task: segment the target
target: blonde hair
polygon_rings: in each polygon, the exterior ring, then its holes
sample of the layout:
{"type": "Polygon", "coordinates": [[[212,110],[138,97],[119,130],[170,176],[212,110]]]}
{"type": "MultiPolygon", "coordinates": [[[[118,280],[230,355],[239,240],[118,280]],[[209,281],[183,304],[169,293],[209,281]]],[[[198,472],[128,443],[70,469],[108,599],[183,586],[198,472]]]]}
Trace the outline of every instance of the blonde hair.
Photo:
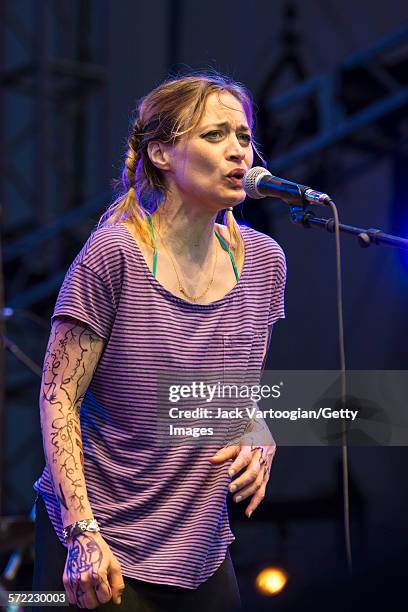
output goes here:
{"type": "MultiPolygon", "coordinates": [[[[120,194],[104,213],[97,226],[118,223],[125,220],[131,221],[141,240],[153,246],[147,220],[147,216],[156,211],[164,199],[166,190],[163,175],[151,161],[148,155],[148,143],[153,140],[175,144],[179,138],[194,129],[202,117],[208,96],[215,92],[228,92],[233,95],[241,102],[250,127],[253,128],[253,109],[250,95],[244,86],[226,77],[216,74],[195,74],[165,81],[140,101],[136,109],[136,118],[132,124],[127,144],[128,148],[120,182],[121,190],[120,194]]],[[[242,263],[244,255],[244,245],[239,228],[231,210],[227,210],[224,216],[224,222],[227,226],[234,245],[233,251],[238,266],[242,263]]]]}

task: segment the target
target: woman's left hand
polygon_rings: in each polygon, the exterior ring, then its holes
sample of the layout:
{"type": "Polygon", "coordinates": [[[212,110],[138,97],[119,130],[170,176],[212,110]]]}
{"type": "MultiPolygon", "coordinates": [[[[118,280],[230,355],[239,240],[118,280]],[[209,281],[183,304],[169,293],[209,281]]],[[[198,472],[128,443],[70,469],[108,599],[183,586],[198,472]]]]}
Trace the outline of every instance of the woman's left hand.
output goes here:
{"type": "Polygon", "coordinates": [[[233,498],[235,502],[239,502],[249,497],[253,497],[246,509],[245,513],[248,519],[261,502],[265,496],[266,486],[269,479],[271,466],[276,450],[276,445],[268,428],[266,433],[264,430],[263,440],[263,444],[254,445],[254,437],[247,433],[236,443],[225,447],[221,449],[213,456],[209,459],[212,464],[220,464],[228,460],[234,459],[228,471],[229,475],[233,476],[245,468],[242,474],[231,483],[229,488],[230,492],[235,494],[233,498]],[[269,438],[266,445],[264,439],[265,435],[269,438]]]}

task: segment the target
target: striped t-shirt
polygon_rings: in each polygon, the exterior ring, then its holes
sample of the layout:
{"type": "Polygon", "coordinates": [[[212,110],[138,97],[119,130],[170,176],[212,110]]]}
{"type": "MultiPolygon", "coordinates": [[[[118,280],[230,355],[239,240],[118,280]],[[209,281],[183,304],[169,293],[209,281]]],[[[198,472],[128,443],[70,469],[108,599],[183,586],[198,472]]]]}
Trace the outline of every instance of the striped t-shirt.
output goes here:
{"type": "MultiPolygon", "coordinates": [[[[189,302],[172,294],[153,276],[135,240],[122,223],[95,229],[69,268],[59,293],[52,319],[60,315],[71,316],[87,325],[107,342],[82,405],[81,412],[85,480],[91,508],[101,527],[102,535],[120,562],[124,576],[155,583],[196,588],[213,574],[224,560],[228,546],[234,539],[229,524],[226,503],[230,478],[228,468],[232,460],[214,467],[208,460],[221,447],[208,439],[202,444],[163,444],[156,436],[157,395],[155,389],[158,377],[174,369],[197,370],[215,370],[222,381],[226,371],[236,368],[261,371],[264,347],[268,326],[284,316],[284,293],[286,270],[284,253],[275,240],[246,226],[240,227],[245,246],[244,265],[238,282],[225,296],[209,304],[202,305],[189,302]]],[[[34,484],[34,489],[43,496],[49,517],[60,540],[64,544],[59,506],[53,491],[49,470],[46,466],[41,476],[34,484]]]]}

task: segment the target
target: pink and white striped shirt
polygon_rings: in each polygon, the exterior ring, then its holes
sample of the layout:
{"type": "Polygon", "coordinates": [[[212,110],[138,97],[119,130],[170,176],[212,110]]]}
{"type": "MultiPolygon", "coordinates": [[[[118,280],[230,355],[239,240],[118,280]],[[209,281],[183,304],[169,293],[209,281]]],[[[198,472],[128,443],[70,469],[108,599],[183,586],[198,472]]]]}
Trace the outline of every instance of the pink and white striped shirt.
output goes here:
{"type": "MultiPolygon", "coordinates": [[[[221,447],[207,440],[203,445],[164,445],[155,436],[155,379],[172,368],[199,369],[204,367],[222,373],[231,368],[261,370],[264,346],[268,327],[284,316],[284,293],[286,270],[284,253],[275,240],[246,226],[239,226],[245,245],[244,265],[238,282],[223,298],[206,305],[190,303],[167,291],[151,273],[136,242],[123,224],[98,228],[93,232],[69,269],[59,293],[52,319],[61,315],[71,316],[86,324],[107,342],[81,408],[81,423],[84,457],[84,471],[89,501],[104,538],[121,564],[123,575],[145,581],[195,589],[214,573],[225,558],[227,547],[234,539],[229,524],[226,503],[229,483],[228,462],[218,466],[211,465],[207,459],[221,447]]],[[[47,466],[34,485],[35,491],[43,496],[50,519],[59,538],[63,542],[59,504],[54,493],[49,471],[47,466]]]]}

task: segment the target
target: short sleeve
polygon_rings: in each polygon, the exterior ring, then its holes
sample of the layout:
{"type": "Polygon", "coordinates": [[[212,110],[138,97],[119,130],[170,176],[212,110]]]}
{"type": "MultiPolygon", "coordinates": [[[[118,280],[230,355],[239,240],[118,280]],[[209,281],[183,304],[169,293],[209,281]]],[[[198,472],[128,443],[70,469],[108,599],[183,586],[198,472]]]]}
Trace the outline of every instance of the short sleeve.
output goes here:
{"type": "Polygon", "coordinates": [[[268,319],[268,325],[273,325],[279,318],[285,318],[285,308],[284,297],[287,271],[285,254],[281,248],[279,247],[278,255],[275,261],[275,280],[271,297],[271,301],[268,319]]]}
{"type": "Polygon", "coordinates": [[[116,312],[111,296],[105,284],[98,274],[82,263],[74,262],[69,269],[61,286],[52,317],[52,321],[58,316],[71,316],[87,325],[98,335],[107,340],[111,331],[116,312]]]}

